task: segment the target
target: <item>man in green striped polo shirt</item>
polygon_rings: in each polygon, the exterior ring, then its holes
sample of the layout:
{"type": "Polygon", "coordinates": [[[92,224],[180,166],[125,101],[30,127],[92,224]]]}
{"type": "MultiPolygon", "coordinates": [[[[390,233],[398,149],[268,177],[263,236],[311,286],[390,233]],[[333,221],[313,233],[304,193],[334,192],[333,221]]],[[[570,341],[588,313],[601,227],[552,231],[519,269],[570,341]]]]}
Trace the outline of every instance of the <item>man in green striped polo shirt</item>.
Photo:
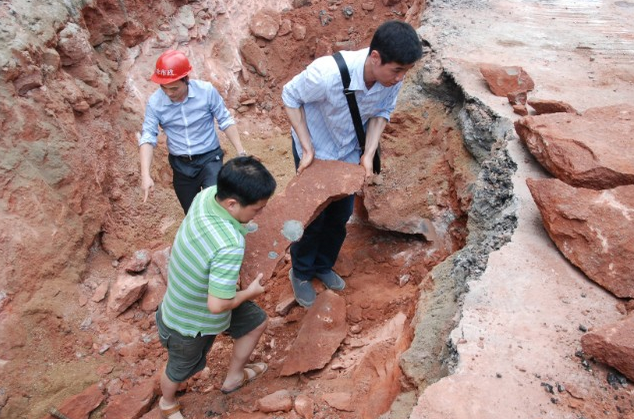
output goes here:
{"type": "Polygon", "coordinates": [[[246,229],[242,224],[248,222],[263,209],[274,192],[276,183],[269,171],[254,157],[238,157],[227,162],[219,172],[217,184],[198,193],[177,233],[172,247],[168,271],[168,287],[156,317],[160,341],[168,351],[168,361],[161,378],[162,397],[159,402],[162,418],[181,419],[180,404],[174,398],[180,384],[205,367],[207,355],[217,334],[228,333],[234,340],[233,352],[221,391],[227,395],[263,374],[267,368],[266,363],[246,364],[266,327],[267,317],[264,311],[251,301],[265,291],[260,283],[261,273],[245,290],[238,290],[239,274],[244,254],[246,229]]]}

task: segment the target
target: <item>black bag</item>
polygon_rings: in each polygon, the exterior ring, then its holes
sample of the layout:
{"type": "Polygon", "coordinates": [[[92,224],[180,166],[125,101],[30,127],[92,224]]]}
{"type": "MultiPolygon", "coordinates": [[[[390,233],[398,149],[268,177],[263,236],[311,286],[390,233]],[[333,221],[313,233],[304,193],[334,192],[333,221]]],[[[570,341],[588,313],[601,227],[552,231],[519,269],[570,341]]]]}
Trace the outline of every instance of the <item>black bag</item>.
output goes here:
{"type": "MultiPolygon", "coordinates": [[[[363,126],[354,91],[348,89],[350,84],[350,75],[346,64],[340,52],[336,52],[333,56],[338,65],[341,76],[344,89],[343,90],[347,100],[352,118],[355,130],[362,152],[362,154],[365,150],[365,133],[363,126]]],[[[381,170],[380,151],[380,146],[378,146],[373,161],[373,171],[375,174],[379,174],[381,170]]]]}

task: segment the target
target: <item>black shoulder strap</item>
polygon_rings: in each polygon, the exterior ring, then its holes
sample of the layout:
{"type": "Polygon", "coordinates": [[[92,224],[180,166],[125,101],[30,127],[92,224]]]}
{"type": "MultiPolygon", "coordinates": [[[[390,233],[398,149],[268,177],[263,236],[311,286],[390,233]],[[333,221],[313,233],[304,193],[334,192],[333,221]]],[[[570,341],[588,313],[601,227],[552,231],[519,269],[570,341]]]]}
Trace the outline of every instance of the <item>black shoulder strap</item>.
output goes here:
{"type": "Polygon", "coordinates": [[[349,90],[350,81],[351,81],[349,72],[346,64],[340,52],[336,52],[333,56],[338,65],[341,76],[344,89],[343,90],[346,97],[354,125],[356,134],[362,150],[362,152],[365,148],[365,131],[364,131],[360,114],[356,100],[355,94],[353,90],[349,90]]]}
{"type": "MultiPolygon", "coordinates": [[[[351,81],[349,72],[346,64],[340,52],[336,52],[333,56],[338,66],[341,75],[343,87],[344,87],[343,92],[346,97],[356,133],[362,152],[365,152],[365,135],[359,109],[357,104],[354,90],[349,90],[350,82],[351,81]]],[[[379,150],[377,148],[373,162],[373,171],[378,174],[381,169],[379,150]]]]}

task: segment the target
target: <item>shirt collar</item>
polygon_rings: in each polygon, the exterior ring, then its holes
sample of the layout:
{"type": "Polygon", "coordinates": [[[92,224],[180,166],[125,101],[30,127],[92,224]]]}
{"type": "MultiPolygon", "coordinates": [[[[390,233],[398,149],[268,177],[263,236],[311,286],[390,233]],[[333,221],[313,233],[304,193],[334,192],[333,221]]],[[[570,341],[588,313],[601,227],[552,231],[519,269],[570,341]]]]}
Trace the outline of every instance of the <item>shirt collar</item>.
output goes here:
{"type": "Polygon", "coordinates": [[[217,186],[213,185],[215,186],[210,187],[206,197],[205,206],[206,210],[210,213],[214,214],[219,217],[228,221],[244,236],[247,234],[247,229],[237,220],[223,207],[218,203],[216,199],[217,191],[217,186]]]}
{"type": "Polygon", "coordinates": [[[188,93],[186,99],[182,102],[175,103],[171,101],[171,99],[164,93],[162,89],[159,88],[160,94],[161,104],[164,106],[177,105],[181,105],[187,102],[189,98],[195,97],[194,89],[192,88],[192,84],[190,79],[188,86],[188,93]]]}
{"type": "Polygon", "coordinates": [[[352,61],[349,65],[348,63],[349,72],[351,70],[350,78],[351,78],[350,86],[350,90],[359,90],[364,91],[366,90],[364,81],[363,77],[365,58],[366,60],[369,48],[364,49],[356,52],[352,61]]]}
{"type": "Polygon", "coordinates": [[[351,77],[350,90],[356,90],[363,91],[368,94],[371,93],[373,94],[382,90],[386,88],[386,87],[377,82],[369,89],[366,88],[364,78],[363,79],[364,72],[364,68],[365,62],[368,57],[369,53],[369,48],[365,48],[356,52],[358,55],[355,56],[353,63],[353,67],[351,77]]]}

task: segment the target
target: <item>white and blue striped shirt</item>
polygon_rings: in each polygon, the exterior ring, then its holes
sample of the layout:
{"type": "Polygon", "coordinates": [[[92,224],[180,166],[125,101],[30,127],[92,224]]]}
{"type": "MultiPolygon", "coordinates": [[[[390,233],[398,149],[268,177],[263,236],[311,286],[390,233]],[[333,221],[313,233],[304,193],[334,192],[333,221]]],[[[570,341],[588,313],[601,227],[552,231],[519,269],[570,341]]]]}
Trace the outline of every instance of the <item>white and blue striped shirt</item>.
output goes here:
{"type": "MultiPolygon", "coordinates": [[[[337,160],[359,164],[361,152],[346,98],[343,92],[343,85],[338,67],[332,56],[325,56],[317,59],[285,85],[283,89],[282,98],[285,106],[292,108],[304,107],[307,123],[315,153],[315,158],[325,160],[337,160]]],[[[362,121],[365,128],[369,119],[375,117],[382,117],[389,121],[390,114],[394,110],[397,98],[402,82],[390,87],[386,87],[377,82],[368,90],[363,79],[364,64],[369,52],[369,47],[358,51],[342,51],[341,53],[347,64],[351,80],[349,89],[354,90],[362,121]]],[[[298,152],[301,158],[302,150],[297,134],[292,129],[292,135],[298,152]]]]}
{"type": "Polygon", "coordinates": [[[202,154],[219,147],[219,139],[214,124],[214,119],[217,120],[219,129],[224,130],[235,123],[218,91],[208,82],[196,80],[189,80],[188,94],[184,102],[172,102],[168,96],[159,88],[149,99],[146,108],[142,133],[138,142],[139,146],[145,143],[151,143],[155,148],[160,126],[167,135],[167,145],[169,153],[177,156],[202,154]]]}

